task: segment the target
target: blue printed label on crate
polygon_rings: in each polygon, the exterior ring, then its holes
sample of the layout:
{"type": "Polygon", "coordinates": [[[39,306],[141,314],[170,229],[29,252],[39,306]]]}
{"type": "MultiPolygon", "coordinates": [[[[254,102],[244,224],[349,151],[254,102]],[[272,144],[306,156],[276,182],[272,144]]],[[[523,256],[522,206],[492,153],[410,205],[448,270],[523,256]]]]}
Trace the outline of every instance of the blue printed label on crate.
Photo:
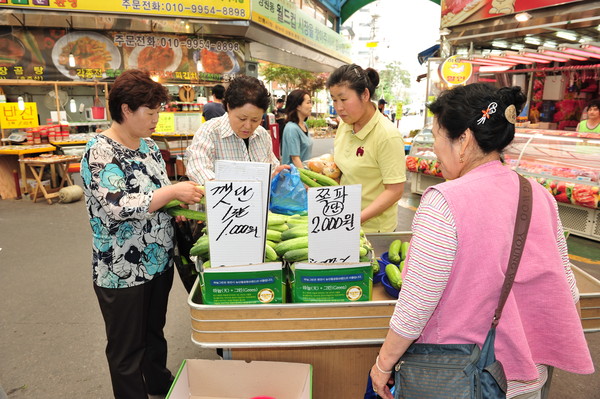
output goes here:
{"type": "Polygon", "coordinates": [[[361,281],[365,278],[363,273],[359,273],[357,274],[340,275],[328,276],[301,276],[301,283],[325,283],[342,282],[361,281]]]}
{"type": "Polygon", "coordinates": [[[275,277],[264,277],[266,278],[244,279],[233,279],[215,280],[211,280],[210,283],[213,286],[217,286],[240,285],[258,285],[271,284],[275,282],[275,277]]]}

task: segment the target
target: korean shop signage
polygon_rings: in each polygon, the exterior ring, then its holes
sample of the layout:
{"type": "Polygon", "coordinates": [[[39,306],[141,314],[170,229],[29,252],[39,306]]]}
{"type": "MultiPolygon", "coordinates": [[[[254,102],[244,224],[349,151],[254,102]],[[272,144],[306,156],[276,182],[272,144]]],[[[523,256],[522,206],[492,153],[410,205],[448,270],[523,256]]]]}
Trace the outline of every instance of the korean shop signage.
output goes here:
{"type": "Polygon", "coordinates": [[[204,0],[200,1],[194,0],[153,1],[133,0],[13,0],[0,0],[0,9],[5,7],[19,9],[25,9],[45,11],[49,10],[93,12],[102,12],[120,14],[131,14],[188,17],[219,19],[249,19],[250,13],[250,0],[204,0]]]}

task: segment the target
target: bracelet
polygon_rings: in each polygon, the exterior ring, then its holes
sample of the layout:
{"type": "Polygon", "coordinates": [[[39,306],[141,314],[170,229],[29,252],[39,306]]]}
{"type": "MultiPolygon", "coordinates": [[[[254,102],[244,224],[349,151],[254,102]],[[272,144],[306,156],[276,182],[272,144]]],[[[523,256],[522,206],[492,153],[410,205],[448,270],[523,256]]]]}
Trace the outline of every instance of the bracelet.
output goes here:
{"type": "Polygon", "coordinates": [[[384,374],[391,374],[392,372],[392,370],[386,371],[381,369],[378,363],[379,357],[378,355],[376,358],[375,366],[379,371],[380,372],[384,374]]]}

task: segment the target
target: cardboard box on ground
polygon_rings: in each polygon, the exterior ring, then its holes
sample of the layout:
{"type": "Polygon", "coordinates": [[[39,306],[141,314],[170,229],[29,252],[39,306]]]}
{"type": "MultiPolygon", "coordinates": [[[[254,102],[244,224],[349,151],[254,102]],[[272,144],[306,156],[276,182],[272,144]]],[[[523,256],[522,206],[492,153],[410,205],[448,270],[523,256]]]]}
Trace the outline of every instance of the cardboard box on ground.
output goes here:
{"type": "Polygon", "coordinates": [[[212,360],[188,359],[183,362],[169,393],[166,399],[246,399],[258,397],[266,397],[280,399],[312,399],[312,366],[308,364],[280,362],[254,361],[250,362],[231,360],[212,360]]]}

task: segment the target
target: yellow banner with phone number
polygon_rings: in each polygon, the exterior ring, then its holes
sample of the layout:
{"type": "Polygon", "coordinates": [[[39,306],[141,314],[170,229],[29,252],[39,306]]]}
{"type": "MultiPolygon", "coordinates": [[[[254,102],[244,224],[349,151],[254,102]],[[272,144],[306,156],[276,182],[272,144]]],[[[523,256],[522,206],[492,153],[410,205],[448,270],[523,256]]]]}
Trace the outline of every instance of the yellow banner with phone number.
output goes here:
{"type": "Polygon", "coordinates": [[[158,1],[130,0],[105,0],[101,1],[95,0],[0,0],[0,9],[6,8],[38,10],[42,11],[51,10],[67,11],[102,12],[121,14],[132,14],[206,18],[217,19],[243,19],[248,20],[250,16],[250,0],[202,0],[201,4],[198,0],[174,0],[168,1],[162,0],[158,1]]]}

